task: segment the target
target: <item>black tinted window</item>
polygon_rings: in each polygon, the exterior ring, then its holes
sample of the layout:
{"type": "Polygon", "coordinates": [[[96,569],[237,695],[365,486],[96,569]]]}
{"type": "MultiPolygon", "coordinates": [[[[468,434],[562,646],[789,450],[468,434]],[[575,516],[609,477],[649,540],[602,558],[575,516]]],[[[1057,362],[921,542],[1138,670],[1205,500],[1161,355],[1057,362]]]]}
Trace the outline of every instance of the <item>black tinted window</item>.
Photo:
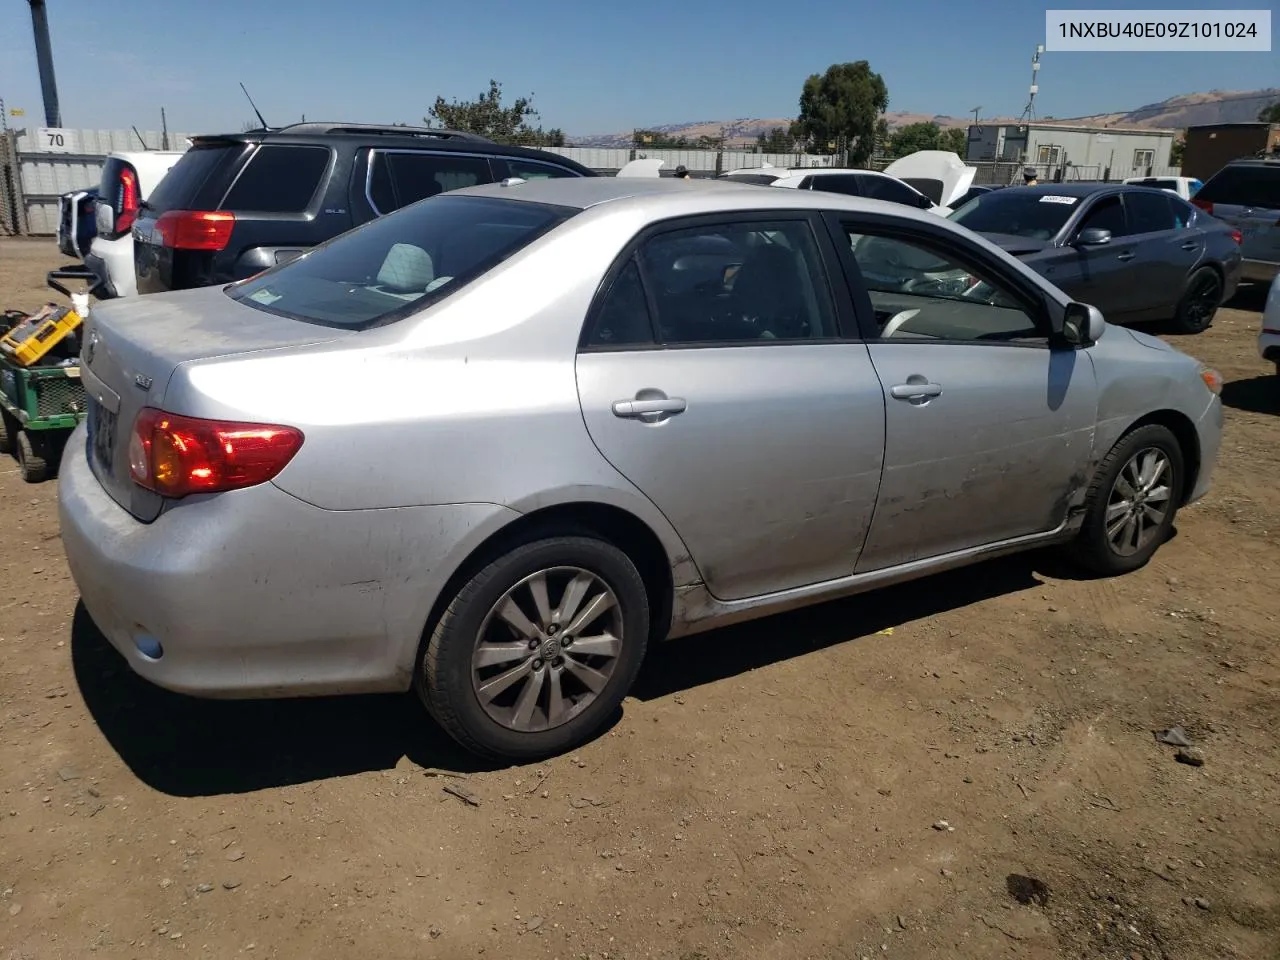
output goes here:
{"type": "Polygon", "coordinates": [[[515,177],[527,180],[574,177],[579,175],[572,171],[554,164],[520,158],[507,158],[506,160],[494,159],[493,164],[498,168],[505,167],[506,172],[502,174],[500,169],[494,172],[500,176],[515,177]]]}
{"type": "Polygon", "coordinates": [[[377,212],[384,213],[414,203],[422,199],[452,190],[492,181],[493,177],[487,158],[411,152],[378,152],[374,154],[370,186],[371,199],[377,212]],[[388,205],[388,196],[394,196],[394,201],[388,205]],[[375,192],[375,186],[380,187],[380,192],[375,192]]]}
{"type": "Polygon", "coordinates": [[[494,267],[573,214],[571,210],[518,201],[483,198],[441,196],[374,220],[323,245],[294,260],[229,289],[228,295],[244,304],[298,319],[337,327],[358,328],[395,319],[442,298],[494,267]]]}
{"type": "Polygon", "coordinates": [[[904,178],[902,181],[927,197],[936,204],[940,204],[944,185],[942,180],[926,178],[904,178]]]}
{"type": "Polygon", "coordinates": [[[610,347],[651,343],[653,338],[649,311],[636,261],[633,257],[613,281],[600,306],[588,342],[589,346],[610,347]]]}
{"type": "MultiPolygon", "coordinates": [[[[172,209],[200,209],[200,191],[212,177],[230,167],[241,153],[248,148],[244,143],[225,144],[195,145],[186,151],[169,170],[149,196],[144,198],[152,211],[162,213],[172,209]]],[[[217,203],[215,198],[209,203],[217,203]]]]}
{"type": "Polygon", "coordinates": [[[327,148],[315,146],[263,145],[258,149],[221,204],[223,210],[271,213],[302,213],[307,209],[328,166],[330,154],[327,148]]]}
{"type": "Polygon", "coordinates": [[[815,175],[809,179],[809,188],[818,191],[857,196],[861,195],[859,188],[859,179],[853,175],[833,174],[829,175],[815,175]]]}
{"type": "Polygon", "coordinates": [[[863,195],[869,198],[878,199],[913,206],[919,206],[919,198],[915,191],[910,188],[905,184],[887,176],[866,176],[859,178],[863,195]]]}
{"type": "Polygon", "coordinates": [[[1211,203],[1280,209],[1280,163],[1266,166],[1256,165],[1226,166],[1208,180],[1195,195],[1196,199],[1211,203]]]}
{"type": "Polygon", "coordinates": [[[1095,228],[1110,230],[1112,237],[1121,237],[1131,233],[1127,226],[1121,201],[1118,195],[1102,199],[1093,205],[1079,225],[1080,230],[1095,228]]]}
{"type": "Polygon", "coordinates": [[[1196,208],[1176,196],[1170,195],[1170,204],[1174,219],[1175,227],[1181,229],[1190,226],[1196,220],[1196,208]]]}
{"type": "Polygon", "coordinates": [[[1126,207],[1131,234],[1142,234],[1175,229],[1174,217],[1167,193],[1150,193],[1136,191],[1125,195],[1124,202],[1126,207]]]}
{"type": "Polygon", "coordinates": [[[1040,240],[1049,240],[1057,235],[1079,204],[1081,198],[1046,194],[1022,188],[1008,188],[980,195],[953,212],[950,219],[978,233],[996,233],[1040,240]]]}
{"type": "Polygon", "coordinates": [[[835,336],[833,308],[817,245],[807,221],[746,222],[691,228],[658,235],[647,242],[640,254],[645,277],[655,301],[660,338],[668,343],[747,342],[795,341],[835,336]]]}

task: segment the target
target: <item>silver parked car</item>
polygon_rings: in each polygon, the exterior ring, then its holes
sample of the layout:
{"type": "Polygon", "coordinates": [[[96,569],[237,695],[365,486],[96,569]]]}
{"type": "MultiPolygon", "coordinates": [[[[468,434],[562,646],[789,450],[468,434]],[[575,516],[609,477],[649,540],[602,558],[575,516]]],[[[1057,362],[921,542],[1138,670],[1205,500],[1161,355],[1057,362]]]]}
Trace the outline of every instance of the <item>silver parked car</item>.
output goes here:
{"type": "Polygon", "coordinates": [[[586,178],[496,184],[439,195],[372,222],[245,282],[95,306],[88,323],[81,367],[91,409],[64,456],[60,500],[63,543],[87,611],[137,673],[164,687],[204,696],[277,696],[405,690],[414,685],[434,717],[466,747],[491,756],[524,761],[572,748],[605,725],[634,680],[648,644],[1046,544],[1067,543],[1090,569],[1111,575],[1141,567],[1168,535],[1177,509],[1205,494],[1220,444],[1219,378],[1157,339],[1106,323],[993,244],[939,217],[881,201],[702,181],[586,178]]]}

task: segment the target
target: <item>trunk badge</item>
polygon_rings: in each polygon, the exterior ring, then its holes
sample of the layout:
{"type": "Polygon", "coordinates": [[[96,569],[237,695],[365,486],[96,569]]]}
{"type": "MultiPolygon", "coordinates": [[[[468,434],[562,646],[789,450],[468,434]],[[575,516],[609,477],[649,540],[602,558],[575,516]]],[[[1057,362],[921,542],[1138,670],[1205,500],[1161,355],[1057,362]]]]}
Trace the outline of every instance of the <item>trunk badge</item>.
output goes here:
{"type": "Polygon", "coordinates": [[[153,384],[153,378],[140,374],[136,374],[134,380],[136,386],[145,391],[149,391],[153,384]]]}

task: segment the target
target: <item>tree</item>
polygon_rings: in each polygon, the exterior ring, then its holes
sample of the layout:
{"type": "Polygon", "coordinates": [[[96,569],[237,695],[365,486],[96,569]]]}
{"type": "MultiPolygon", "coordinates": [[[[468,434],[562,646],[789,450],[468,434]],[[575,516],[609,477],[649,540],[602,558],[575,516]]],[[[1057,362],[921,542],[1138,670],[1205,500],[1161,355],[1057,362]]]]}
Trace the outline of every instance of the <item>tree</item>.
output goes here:
{"type": "Polygon", "coordinates": [[[794,152],[795,146],[794,140],[787,128],[777,127],[757,136],[757,146],[760,153],[789,153],[794,152]]]}
{"type": "Polygon", "coordinates": [[[806,143],[816,152],[834,152],[843,148],[848,154],[848,162],[854,165],[864,164],[873,155],[877,122],[888,107],[888,92],[882,77],[871,70],[868,61],[862,61],[831,65],[824,74],[813,74],[805,81],[799,101],[799,115],[791,129],[792,136],[806,143]]]}
{"type": "Polygon", "coordinates": [[[688,149],[693,146],[686,137],[675,137],[659,131],[644,129],[635,129],[633,133],[633,144],[638,148],[661,149],[688,149]]]}
{"type": "Polygon", "coordinates": [[[482,93],[473,101],[446,100],[438,95],[424,122],[429,126],[439,125],[446,128],[479,134],[499,142],[526,142],[534,138],[542,129],[535,130],[529,126],[528,119],[538,116],[532,105],[532,97],[519,97],[509,107],[502,104],[501,84],[491,78],[488,91],[482,93]]]}
{"type": "Polygon", "coordinates": [[[1174,167],[1180,167],[1182,163],[1183,157],[1185,150],[1185,139],[1178,138],[1173,140],[1171,145],[1168,165],[1174,167]]]}
{"type": "Polygon", "coordinates": [[[962,160],[966,158],[968,146],[968,138],[967,131],[962,128],[949,128],[940,134],[937,149],[951,152],[957,154],[962,160]]]}
{"type": "Polygon", "coordinates": [[[1280,123],[1280,101],[1277,101],[1264,108],[1258,113],[1258,121],[1268,123],[1280,123]]]}

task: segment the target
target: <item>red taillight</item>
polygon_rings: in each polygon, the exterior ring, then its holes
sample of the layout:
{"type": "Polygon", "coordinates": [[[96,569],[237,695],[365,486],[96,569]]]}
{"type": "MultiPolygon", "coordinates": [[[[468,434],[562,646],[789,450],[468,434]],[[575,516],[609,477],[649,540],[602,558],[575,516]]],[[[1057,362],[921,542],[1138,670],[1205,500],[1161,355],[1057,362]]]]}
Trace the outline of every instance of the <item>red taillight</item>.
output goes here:
{"type": "Polygon", "coordinates": [[[1213,211],[1213,204],[1212,202],[1196,198],[1192,198],[1191,203],[1195,206],[1209,214],[1212,215],[1213,211]]]}
{"type": "Polygon", "coordinates": [[[129,449],[131,476],[140,486],[170,498],[180,498],[191,494],[220,492],[252,486],[269,481],[279,474],[298,451],[305,437],[293,427],[266,424],[216,421],[175,415],[152,408],[144,408],[137,417],[129,449]]]}
{"type": "Polygon", "coordinates": [[[1242,245],[1244,237],[1241,231],[1237,230],[1232,230],[1230,234],[1232,238],[1238,245],[1242,245]]]}
{"type": "Polygon", "coordinates": [[[137,175],[132,169],[128,167],[121,169],[119,176],[119,185],[117,189],[115,231],[121,234],[128,232],[131,228],[136,218],[139,208],[139,199],[137,175]]]}
{"type": "Polygon", "coordinates": [[[186,250],[221,251],[229,244],[235,221],[234,214],[226,212],[190,211],[167,211],[159,217],[155,225],[163,245],[168,248],[186,250]]]}

